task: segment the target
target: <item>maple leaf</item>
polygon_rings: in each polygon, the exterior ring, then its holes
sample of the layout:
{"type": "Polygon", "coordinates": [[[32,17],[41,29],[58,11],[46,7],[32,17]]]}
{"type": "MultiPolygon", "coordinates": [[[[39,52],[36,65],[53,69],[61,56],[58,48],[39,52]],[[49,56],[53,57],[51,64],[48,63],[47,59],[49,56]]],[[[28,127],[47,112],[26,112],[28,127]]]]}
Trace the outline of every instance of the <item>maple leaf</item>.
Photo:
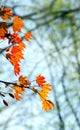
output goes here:
{"type": "Polygon", "coordinates": [[[10,60],[11,60],[12,64],[17,64],[15,63],[20,62],[20,60],[24,58],[23,55],[21,48],[18,46],[13,46],[11,52],[12,56],[10,60]]]}
{"type": "Polygon", "coordinates": [[[19,42],[18,42],[20,50],[24,50],[26,47],[26,45],[21,41],[19,42]]]}
{"type": "Polygon", "coordinates": [[[21,85],[19,86],[26,88],[24,87],[29,87],[31,83],[30,82],[26,77],[27,76],[22,76],[22,74],[19,78],[18,85],[21,85]]]}
{"type": "Polygon", "coordinates": [[[31,39],[32,35],[32,33],[31,32],[27,32],[26,34],[25,32],[25,37],[26,41],[29,41],[31,39]]]}
{"type": "Polygon", "coordinates": [[[14,66],[14,71],[15,75],[19,75],[20,71],[20,67],[19,63],[16,63],[14,66]]]}
{"type": "Polygon", "coordinates": [[[5,31],[8,27],[8,26],[6,22],[0,22],[0,29],[2,27],[5,31]]]}
{"type": "Polygon", "coordinates": [[[15,75],[19,75],[20,73],[20,64],[19,63],[21,59],[21,57],[16,54],[12,55],[11,54],[10,61],[14,67],[14,71],[15,75]]]}
{"type": "Polygon", "coordinates": [[[46,92],[47,91],[51,90],[51,84],[47,83],[45,83],[44,85],[43,83],[42,90],[43,88],[46,92]]]}
{"type": "Polygon", "coordinates": [[[14,71],[15,75],[19,75],[20,73],[20,62],[23,58],[24,60],[23,52],[22,52],[25,47],[25,44],[22,42],[20,42],[16,45],[11,47],[11,50],[10,48],[6,50],[6,58],[9,59],[9,60],[14,67],[14,71]],[[8,50],[9,50],[9,51],[8,52],[8,50]]]}
{"type": "Polygon", "coordinates": [[[2,28],[0,28],[0,39],[4,39],[5,37],[6,31],[2,28]]]}
{"type": "Polygon", "coordinates": [[[51,84],[47,83],[43,85],[42,88],[42,89],[39,93],[40,98],[43,102],[44,99],[47,99],[48,94],[51,89],[51,84]]]}
{"type": "Polygon", "coordinates": [[[17,33],[12,33],[14,34],[11,34],[10,42],[14,43],[18,43],[21,42],[21,39],[17,33]]]}
{"type": "Polygon", "coordinates": [[[47,99],[48,93],[42,90],[39,92],[39,95],[42,102],[44,99],[47,99]]]}
{"type": "Polygon", "coordinates": [[[3,20],[5,20],[10,19],[13,15],[11,11],[11,8],[6,7],[2,7],[1,9],[0,7],[0,15],[3,20]]]}
{"type": "Polygon", "coordinates": [[[25,91],[25,88],[24,88],[17,86],[14,85],[12,88],[14,89],[15,93],[14,94],[14,98],[15,96],[16,100],[21,100],[23,92],[25,91]]]}
{"type": "Polygon", "coordinates": [[[44,100],[42,103],[42,109],[45,111],[51,110],[54,106],[54,103],[49,100],[44,100]]]}
{"type": "Polygon", "coordinates": [[[22,96],[18,93],[14,93],[14,98],[15,96],[16,100],[21,100],[22,98],[22,96]]]}
{"type": "Polygon", "coordinates": [[[39,85],[37,86],[42,86],[46,81],[44,76],[40,75],[39,74],[36,78],[36,83],[39,85]]]}
{"type": "MultiPolygon", "coordinates": [[[[14,73],[15,73],[15,75],[19,75],[20,72],[20,64],[19,63],[20,60],[19,61],[17,60],[18,59],[18,57],[16,58],[16,56],[12,55],[10,52],[6,53],[6,58],[9,59],[10,62],[11,62],[12,65],[14,66],[14,73]]],[[[19,59],[20,59],[20,58],[19,59]]]]}
{"type": "Polygon", "coordinates": [[[20,32],[21,32],[22,27],[24,27],[24,25],[22,19],[17,16],[13,19],[13,23],[12,27],[14,32],[17,32],[15,31],[20,32]]]}
{"type": "Polygon", "coordinates": [[[7,30],[8,26],[6,22],[0,22],[0,39],[4,39],[6,34],[7,34],[8,31],[7,30]]]}
{"type": "Polygon", "coordinates": [[[22,94],[25,90],[25,88],[15,85],[12,87],[15,91],[16,92],[20,94],[22,94]]]}
{"type": "Polygon", "coordinates": [[[18,81],[17,85],[12,86],[12,87],[14,90],[15,91],[14,96],[16,99],[16,100],[20,100],[22,97],[23,92],[24,92],[26,87],[29,87],[31,83],[29,82],[31,81],[27,80],[26,76],[21,75],[21,77],[20,75],[18,81]]]}

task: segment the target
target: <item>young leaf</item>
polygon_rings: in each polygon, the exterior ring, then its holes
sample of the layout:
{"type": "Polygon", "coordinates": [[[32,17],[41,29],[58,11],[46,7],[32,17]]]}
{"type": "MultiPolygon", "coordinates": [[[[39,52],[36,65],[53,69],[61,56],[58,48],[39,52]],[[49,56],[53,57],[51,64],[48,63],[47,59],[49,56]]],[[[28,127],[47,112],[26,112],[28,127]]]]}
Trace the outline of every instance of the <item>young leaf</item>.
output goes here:
{"type": "Polygon", "coordinates": [[[0,7],[0,15],[3,20],[6,20],[11,18],[13,14],[12,15],[11,8],[6,7],[2,7],[1,9],[0,7]]]}
{"type": "Polygon", "coordinates": [[[42,109],[45,111],[51,110],[54,106],[54,102],[53,104],[50,100],[44,100],[42,103],[42,109]]]}
{"type": "Polygon", "coordinates": [[[29,41],[31,39],[32,35],[32,33],[31,32],[27,32],[26,34],[25,32],[25,37],[26,41],[29,41]]]}
{"type": "Polygon", "coordinates": [[[22,96],[22,94],[25,90],[25,88],[17,86],[13,86],[12,88],[14,89],[15,93],[14,94],[14,98],[15,96],[16,100],[21,100],[22,96]]]}
{"type": "Polygon", "coordinates": [[[7,33],[7,30],[8,26],[6,22],[0,22],[0,39],[4,39],[7,33]]]}
{"type": "Polygon", "coordinates": [[[29,87],[31,83],[30,82],[26,77],[26,76],[21,75],[19,78],[18,85],[21,85],[19,86],[26,88],[24,87],[29,87]]]}
{"type": "Polygon", "coordinates": [[[22,19],[17,16],[13,19],[13,23],[12,27],[14,32],[21,32],[22,27],[24,27],[24,25],[22,19]]]}
{"type": "Polygon", "coordinates": [[[44,76],[40,75],[39,74],[36,78],[36,83],[39,85],[37,86],[42,86],[46,81],[44,76]]]}

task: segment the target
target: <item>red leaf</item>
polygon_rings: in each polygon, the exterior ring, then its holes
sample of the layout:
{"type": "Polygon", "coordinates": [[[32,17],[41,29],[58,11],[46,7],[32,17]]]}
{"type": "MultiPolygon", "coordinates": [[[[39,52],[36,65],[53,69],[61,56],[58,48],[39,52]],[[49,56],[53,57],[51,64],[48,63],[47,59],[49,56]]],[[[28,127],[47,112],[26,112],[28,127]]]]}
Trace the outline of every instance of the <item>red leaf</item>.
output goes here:
{"type": "Polygon", "coordinates": [[[36,83],[39,85],[37,86],[42,86],[46,81],[44,76],[40,75],[39,74],[36,78],[36,83]]]}

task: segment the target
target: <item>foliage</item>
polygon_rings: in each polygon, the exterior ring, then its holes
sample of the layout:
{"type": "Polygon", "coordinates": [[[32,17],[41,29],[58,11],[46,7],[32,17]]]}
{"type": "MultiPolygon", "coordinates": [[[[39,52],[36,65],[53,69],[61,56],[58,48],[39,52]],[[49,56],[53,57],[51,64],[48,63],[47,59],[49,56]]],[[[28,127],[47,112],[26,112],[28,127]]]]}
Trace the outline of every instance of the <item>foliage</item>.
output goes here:
{"type": "MultiPolygon", "coordinates": [[[[54,106],[54,105],[51,101],[46,98],[48,98],[48,94],[51,89],[51,85],[48,83],[46,83],[45,77],[41,75],[38,75],[36,78],[36,83],[34,86],[32,86],[30,81],[25,76],[21,75],[20,74],[21,69],[20,67],[20,63],[23,58],[24,60],[24,57],[23,52],[26,47],[25,43],[23,42],[21,36],[20,38],[20,34],[22,31],[23,26],[24,28],[24,24],[21,18],[17,16],[14,16],[12,12],[11,8],[5,7],[1,7],[0,10],[0,16],[2,19],[2,21],[0,23],[0,40],[4,40],[7,39],[8,41],[8,47],[5,48],[5,51],[6,57],[13,66],[14,68],[14,72],[16,76],[20,76],[18,78],[18,82],[16,83],[8,82],[0,80],[0,82],[4,83],[5,85],[5,87],[11,87],[13,91],[13,93],[7,93],[10,97],[15,98],[17,100],[21,100],[23,92],[25,92],[27,88],[28,89],[32,90],[34,93],[38,94],[42,102],[42,106],[43,110],[47,111],[52,109],[54,106]],[[7,20],[11,20],[12,24],[11,28],[12,30],[13,31],[9,31],[8,23],[7,20]],[[40,90],[36,88],[36,85],[37,84],[40,88],[40,90]]],[[[5,100],[5,96],[6,96],[5,92],[1,91],[0,92],[0,97],[2,98],[3,102],[6,106],[8,106],[8,102],[5,100]]],[[[32,33],[31,32],[27,32],[23,34],[26,41],[29,41],[31,39],[32,35],[32,33]]]]}
{"type": "MultiPolygon", "coordinates": [[[[1,115],[0,113],[1,118],[0,125],[2,129],[2,130],[7,129],[8,129],[12,130],[12,126],[13,125],[9,125],[13,122],[13,119],[15,122],[13,126],[15,127],[17,123],[17,127],[13,129],[19,129],[19,127],[26,130],[26,127],[33,130],[36,129],[40,130],[44,129],[44,130],[48,129],[53,130],[53,129],[60,130],[66,130],[70,129],[75,130],[79,130],[80,128],[80,72],[80,0],[67,0],[69,1],[63,0],[49,0],[45,1],[41,0],[25,0],[20,2],[20,0],[3,0],[4,2],[3,6],[11,7],[14,15],[17,16],[22,19],[25,24],[24,28],[22,30],[26,32],[26,30],[27,30],[32,33],[33,33],[32,40],[33,43],[27,45],[28,50],[26,48],[24,52],[25,60],[20,64],[22,65],[21,70],[22,74],[26,73],[28,79],[32,80],[31,85],[34,85],[33,79],[34,75],[41,74],[45,73],[44,74],[48,80],[49,80],[52,85],[51,87],[53,88],[50,94],[51,98],[55,101],[55,106],[54,111],[49,112],[44,114],[41,110],[40,112],[39,104],[33,96],[37,97],[36,96],[32,91],[27,90],[25,94],[24,99],[17,103],[14,99],[14,104],[12,104],[12,99],[11,102],[11,106],[9,102],[9,107],[6,109],[10,111],[9,112],[6,117],[6,121],[5,119],[5,115],[3,120],[2,121],[3,114],[5,114],[5,106],[1,105],[0,109],[1,115]],[[21,119],[26,120],[27,118],[27,122],[25,121],[20,123],[21,119]],[[16,113],[15,115],[15,110],[12,109],[16,108],[16,113]],[[29,97],[28,95],[25,95],[29,92],[29,97]],[[12,113],[12,118],[11,115],[10,110],[12,113]],[[23,102],[24,105],[20,104],[23,102]],[[35,105],[35,107],[32,106],[35,105]],[[15,116],[18,115],[20,116],[15,116]]],[[[3,55],[4,53],[0,55],[1,60],[0,67],[1,65],[0,72],[3,72],[4,68],[5,70],[5,74],[3,73],[0,74],[2,79],[6,77],[6,81],[8,79],[13,81],[12,77],[8,78],[11,74],[11,72],[6,73],[9,68],[9,65],[5,67],[4,62],[8,62],[6,61],[2,61],[6,59],[3,55]]],[[[39,93],[42,89],[41,85],[40,87],[36,86],[32,88],[37,92],[36,88],[40,90],[39,93]]],[[[13,27],[12,26],[11,20],[9,20],[9,28],[13,27]]],[[[19,32],[19,34],[23,35],[19,32]]],[[[6,96],[6,98],[8,97],[10,96],[6,96]]],[[[41,98],[40,95],[39,98],[41,98]]],[[[24,41],[24,36],[23,39],[24,41]]],[[[0,51],[1,53],[1,48],[0,51]]]]}

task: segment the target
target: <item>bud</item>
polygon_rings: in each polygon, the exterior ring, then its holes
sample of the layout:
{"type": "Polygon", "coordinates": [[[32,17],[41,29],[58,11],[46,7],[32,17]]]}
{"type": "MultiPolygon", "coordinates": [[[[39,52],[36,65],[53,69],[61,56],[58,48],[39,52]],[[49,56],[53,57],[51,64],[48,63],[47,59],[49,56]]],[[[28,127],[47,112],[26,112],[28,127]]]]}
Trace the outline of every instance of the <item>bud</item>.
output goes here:
{"type": "Polygon", "coordinates": [[[14,95],[11,93],[9,93],[9,96],[13,98],[14,98],[14,95]]]}
{"type": "Polygon", "coordinates": [[[3,102],[5,106],[9,106],[8,105],[7,101],[3,99],[3,102]]]}

